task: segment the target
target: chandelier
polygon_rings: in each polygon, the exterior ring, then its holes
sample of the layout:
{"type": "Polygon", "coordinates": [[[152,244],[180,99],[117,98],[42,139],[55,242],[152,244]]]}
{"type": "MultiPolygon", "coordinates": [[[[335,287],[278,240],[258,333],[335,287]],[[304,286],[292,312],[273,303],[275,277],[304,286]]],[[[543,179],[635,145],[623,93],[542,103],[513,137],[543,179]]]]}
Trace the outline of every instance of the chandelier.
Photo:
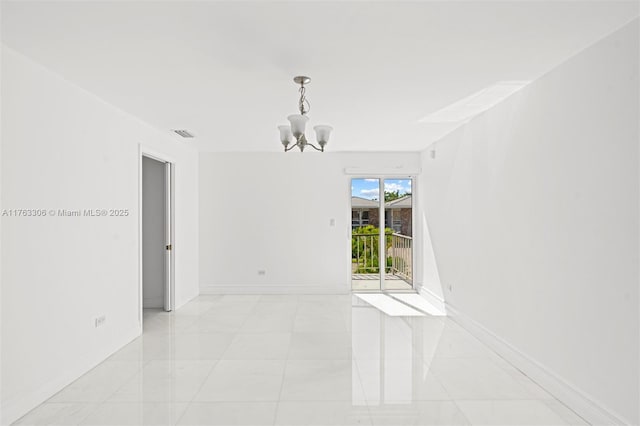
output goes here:
{"type": "Polygon", "coordinates": [[[313,128],[316,133],[316,137],[319,148],[308,141],[305,135],[305,129],[306,123],[309,119],[306,115],[310,109],[310,104],[305,96],[305,85],[310,82],[310,78],[305,76],[296,76],[293,80],[295,83],[300,85],[300,97],[298,106],[300,114],[294,114],[287,117],[291,125],[282,125],[278,126],[280,133],[280,139],[286,153],[297,146],[302,153],[308,145],[319,151],[324,152],[324,148],[328,141],[331,132],[333,128],[327,125],[317,125],[313,128]]]}

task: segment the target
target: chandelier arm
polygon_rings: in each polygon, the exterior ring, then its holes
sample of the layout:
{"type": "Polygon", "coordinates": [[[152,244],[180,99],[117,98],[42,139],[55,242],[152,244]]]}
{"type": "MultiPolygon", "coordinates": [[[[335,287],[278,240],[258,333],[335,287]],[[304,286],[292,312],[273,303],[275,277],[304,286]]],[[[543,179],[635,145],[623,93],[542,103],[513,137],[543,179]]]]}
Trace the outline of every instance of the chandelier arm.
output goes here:
{"type": "Polygon", "coordinates": [[[283,152],[287,152],[298,146],[298,143],[294,143],[296,144],[291,144],[289,145],[291,146],[285,147],[285,151],[283,152]]]}
{"type": "Polygon", "coordinates": [[[309,142],[307,142],[307,145],[310,146],[316,150],[319,151],[323,152],[324,151],[323,147],[319,148],[317,147],[313,144],[309,142]]]}

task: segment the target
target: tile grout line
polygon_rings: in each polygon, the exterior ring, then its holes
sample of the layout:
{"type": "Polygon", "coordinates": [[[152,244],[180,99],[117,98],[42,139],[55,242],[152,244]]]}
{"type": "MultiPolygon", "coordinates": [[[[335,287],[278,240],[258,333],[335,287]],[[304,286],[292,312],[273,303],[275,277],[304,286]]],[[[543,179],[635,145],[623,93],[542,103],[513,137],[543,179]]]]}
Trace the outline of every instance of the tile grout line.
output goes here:
{"type": "Polygon", "coordinates": [[[276,424],[281,400],[282,402],[282,395],[286,373],[289,363],[289,359],[295,326],[295,322],[297,317],[300,310],[300,301],[298,297],[296,304],[295,316],[294,314],[293,317],[290,331],[290,335],[289,346],[287,350],[287,354],[284,361],[285,361],[284,367],[282,373],[282,380],[275,409],[273,421],[274,426],[276,424]]]}
{"type": "MultiPolygon", "coordinates": [[[[191,399],[186,405],[183,411],[178,418],[176,418],[174,425],[178,425],[184,417],[189,409],[194,403],[196,398],[201,391],[208,378],[209,378],[215,368],[219,364],[220,359],[214,359],[209,361],[214,361],[210,368],[209,372],[206,376],[202,381],[197,391],[193,395],[191,399]]],[[[208,311],[198,315],[198,319],[194,323],[194,324],[200,321],[202,318],[208,311]]],[[[211,310],[215,307],[212,305],[211,310]]],[[[223,352],[220,356],[221,356],[225,353],[223,352]]],[[[224,350],[226,351],[228,348],[224,350]]]]}

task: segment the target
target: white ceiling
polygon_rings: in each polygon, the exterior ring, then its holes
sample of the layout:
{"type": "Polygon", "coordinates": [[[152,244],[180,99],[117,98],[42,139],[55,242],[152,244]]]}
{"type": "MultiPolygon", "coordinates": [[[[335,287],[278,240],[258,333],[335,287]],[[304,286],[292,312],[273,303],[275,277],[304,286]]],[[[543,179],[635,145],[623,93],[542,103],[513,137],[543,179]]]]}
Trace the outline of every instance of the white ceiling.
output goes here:
{"type": "Polygon", "coordinates": [[[176,128],[191,130],[198,138],[186,141],[205,151],[280,151],[277,124],[286,124],[286,116],[296,112],[298,92],[291,77],[302,74],[313,77],[306,94],[312,105],[309,124],[331,124],[335,130],[327,149],[334,151],[412,151],[422,149],[458,124],[450,122],[438,123],[423,118],[481,90],[505,81],[533,80],[581,50],[638,16],[638,2],[588,1],[552,2],[533,1],[465,2],[229,2],[84,1],[58,2],[2,1],[2,42],[109,102],[165,131],[176,128]]]}

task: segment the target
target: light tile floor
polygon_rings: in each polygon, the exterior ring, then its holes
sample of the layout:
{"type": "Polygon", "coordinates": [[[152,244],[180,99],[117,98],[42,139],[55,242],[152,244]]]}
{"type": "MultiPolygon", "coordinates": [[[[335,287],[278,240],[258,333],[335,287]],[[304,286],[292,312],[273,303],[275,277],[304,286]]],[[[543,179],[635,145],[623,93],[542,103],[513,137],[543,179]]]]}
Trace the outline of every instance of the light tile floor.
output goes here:
{"type": "Polygon", "coordinates": [[[412,317],[389,316],[358,298],[349,296],[201,296],[175,312],[147,311],[144,316],[144,334],[18,421],[22,425],[380,425],[585,425],[583,420],[448,318],[428,316],[412,317]]]}

